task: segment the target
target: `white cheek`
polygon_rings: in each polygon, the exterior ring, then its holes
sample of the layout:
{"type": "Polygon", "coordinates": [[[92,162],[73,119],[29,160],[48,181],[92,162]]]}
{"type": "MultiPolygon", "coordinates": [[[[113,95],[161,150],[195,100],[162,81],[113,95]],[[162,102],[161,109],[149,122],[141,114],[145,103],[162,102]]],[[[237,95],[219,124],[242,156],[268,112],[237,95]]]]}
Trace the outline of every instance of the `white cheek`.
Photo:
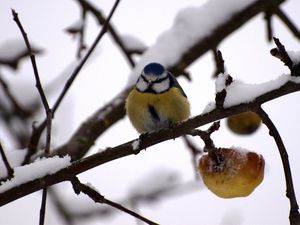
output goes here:
{"type": "Polygon", "coordinates": [[[152,88],[156,93],[160,93],[165,91],[169,89],[170,84],[170,80],[168,79],[163,80],[162,82],[158,83],[154,83],[152,86],[152,88]]]}
{"type": "Polygon", "coordinates": [[[139,79],[136,85],[136,87],[139,91],[143,92],[144,91],[148,88],[148,84],[142,79],[139,79]]]}

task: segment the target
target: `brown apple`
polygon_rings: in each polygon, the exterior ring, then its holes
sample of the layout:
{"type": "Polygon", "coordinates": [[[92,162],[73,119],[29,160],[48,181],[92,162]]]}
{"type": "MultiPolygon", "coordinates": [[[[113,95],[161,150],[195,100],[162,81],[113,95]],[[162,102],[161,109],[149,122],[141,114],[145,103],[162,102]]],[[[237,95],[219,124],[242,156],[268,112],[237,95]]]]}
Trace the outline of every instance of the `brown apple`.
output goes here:
{"type": "Polygon", "coordinates": [[[199,171],[202,178],[204,182],[208,189],[218,196],[224,198],[245,197],[252,193],[255,188],[262,182],[264,175],[264,167],[265,163],[264,159],[261,155],[254,152],[239,149],[235,148],[220,148],[215,151],[219,151],[215,154],[205,154],[200,158],[198,166],[199,171]],[[218,155],[218,160],[216,160],[216,155],[218,155]]]}
{"type": "Polygon", "coordinates": [[[261,119],[256,113],[249,111],[250,112],[246,112],[231,116],[227,118],[227,124],[230,130],[236,134],[245,135],[254,133],[259,127],[261,123],[261,119]]]}

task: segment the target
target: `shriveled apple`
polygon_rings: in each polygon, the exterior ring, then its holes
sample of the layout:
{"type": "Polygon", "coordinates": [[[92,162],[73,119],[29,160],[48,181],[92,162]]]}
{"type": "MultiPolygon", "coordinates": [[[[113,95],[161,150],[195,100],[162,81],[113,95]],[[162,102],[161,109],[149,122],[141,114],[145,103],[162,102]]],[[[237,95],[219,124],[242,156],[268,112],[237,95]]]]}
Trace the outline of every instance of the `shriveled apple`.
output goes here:
{"type": "Polygon", "coordinates": [[[224,198],[245,197],[252,193],[255,188],[262,182],[264,175],[264,168],[265,162],[262,155],[247,150],[235,148],[220,148],[215,150],[217,152],[203,155],[199,160],[198,169],[203,180],[208,189],[218,196],[224,198]]]}

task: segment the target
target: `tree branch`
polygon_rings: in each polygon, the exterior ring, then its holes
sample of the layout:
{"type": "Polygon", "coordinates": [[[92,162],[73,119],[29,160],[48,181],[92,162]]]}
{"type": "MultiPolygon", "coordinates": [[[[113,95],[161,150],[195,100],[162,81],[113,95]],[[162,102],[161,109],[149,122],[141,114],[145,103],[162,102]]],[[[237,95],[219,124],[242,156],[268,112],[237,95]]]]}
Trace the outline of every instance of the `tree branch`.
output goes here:
{"type": "Polygon", "coordinates": [[[76,194],[80,194],[80,192],[82,192],[87,195],[93,200],[97,203],[101,203],[106,204],[124,212],[146,223],[150,225],[158,225],[158,224],[144,217],[125,207],[106,198],[97,191],[90,187],[86,185],[81,183],[77,177],[75,177],[71,180],[73,187],[73,188],[76,194]]]}
{"type": "Polygon", "coordinates": [[[267,127],[269,129],[269,133],[274,139],[277,145],[281,158],[283,166],[286,182],[286,194],[290,201],[290,207],[291,205],[290,213],[290,217],[289,215],[291,225],[299,225],[300,221],[300,215],[298,209],[299,209],[296,198],[294,190],[293,182],[288,156],[288,154],[285,147],[280,135],[276,127],[271,120],[266,112],[260,107],[256,110],[257,113],[261,118],[263,122],[267,127]]]}
{"type": "Polygon", "coordinates": [[[222,109],[224,110],[215,109],[207,113],[201,114],[181,123],[176,124],[173,129],[165,129],[144,135],[143,139],[137,139],[106,150],[87,157],[74,162],[68,167],[59,171],[54,174],[45,176],[35,180],[27,182],[0,193],[0,206],[4,205],[17,199],[27,195],[43,188],[71,179],[78,174],[110,161],[130,155],[135,155],[144,149],[164,141],[176,138],[187,133],[191,130],[200,126],[225,118],[229,116],[249,111],[254,111],[264,103],[287,94],[300,91],[300,84],[288,81],[279,88],[268,92],[261,95],[251,102],[245,103],[222,109]],[[137,140],[140,144],[135,148],[137,140]]]}
{"type": "Polygon", "coordinates": [[[4,179],[9,179],[13,177],[14,173],[14,171],[12,167],[10,165],[5,153],[1,143],[0,141],[0,153],[5,166],[7,170],[7,177],[4,179]]]}
{"type": "Polygon", "coordinates": [[[300,40],[300,32],[299,30],[294,24],[282,10],[278,7],[277,7],[274,12],[278,17],[289,29],[293,34],[294,36],[300,40]]]}

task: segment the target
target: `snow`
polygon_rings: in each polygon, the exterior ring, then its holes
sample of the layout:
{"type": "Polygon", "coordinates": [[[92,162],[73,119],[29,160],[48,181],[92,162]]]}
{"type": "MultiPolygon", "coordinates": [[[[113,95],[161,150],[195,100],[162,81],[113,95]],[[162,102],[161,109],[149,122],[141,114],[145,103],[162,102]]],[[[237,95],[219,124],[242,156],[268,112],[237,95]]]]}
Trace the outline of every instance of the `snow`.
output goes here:
{"type": "Polygon", "coordinates": [[[12,40],[8,40],[1,44],[0,49],[0,59],[4,59],[9,61],[12,60],[16,59],[19,56],[26,51],[27,51],[27,49],[25,45],[24,40],[20,39],[16,39],[12,40]]]}
{"type": "Polygon", "coordinates": [[[134,150],[138,150],[140,142],[139,143],[139,139],[138,139],[132,142],[133,151],[134,150]]]}
{"type": "MultiPolygon", "coordinates": [[[[215,82],[215,87],[217,93],[221,91],[225,88],[227,93],[224,103],[224,108],[228,108],[232,106],[237,105],[244,103],[248,103],[254,101],[258,97],[266,93],[279,88],[283,85],[290,81],[296,83],[300,83],[300,77],[292,76],[288,74],[284,74],[273,80],[258,84],[248,84],[243,82],[239,80],[234,80],[230,85],[226,87],[225,83],[228,76],[227,74],[219,74],[219,75],[215,82]]],[[[215,109],[215,102],[209,102],[204,109],[202,113],[208,113],[215,109]]]]}
{"type": "Polygon", "coordinates": [[[215,84],[216,92],[221,92],[225,87],[226,89],[226,81],[228,77],[228,74],[226,73],[220,73],[217,77],[216,82],[215,80],[215,84]]]}
{"type": "Polygon", "coordinates": [[[93,190],[99,193],[101,192],[95,187],[95,185],[94,187],[92,183],[88,182],[87,182],[84,184],[93,190]]]}
{"type": "Polygon", "coordinates": [[[259,96],[268,92],[279,88],[287,82],[291,80],[291,76],[289,75],[282,75],[277,78],[278,79],[268,81],[260,84],[250,84],[242,83],[244,82],[238,80],[234,80],[226,89],[227,93],[224,103],[224,107],[226,108],[243,103],[248,103],[254,100],[259,96]]]}
{"type": "Polygon", "coordinates": [[[12,179],[2,183],[0,187],[0,193],[17,186],[44,176],[47,175],[53,174],[62,169],[65,168],[71,164],[71,158],[70,156],[66,156],[62,158],[58,157],[59,156],[55,156],[51,158],[46,158],[40,159],[36,161],[33,163],[23,166],[19,166],[14,168],[14,176],[12,179]]]}
{"type": "Polygon", "coordinates": [[[155,44],[144,53],[139,62],[130,74],[128,85],[131,86],[136,82],[137,78],[145,65],[151,62],[158,62],[168,68],[175,64],[179,61],[183,54],[187,52],[191,47],[212,33],[216,28],[220,26],[233,15],[249,5],[256,0],[246,0],[242,1],[238,0],[226,0],[228,1],[211,0],[199,7],[189,7],[178,12],[173,25],[170,29],[161,34],[158,38],[155,44]]]}
{"type": "Polygon", "coordinates": [[[233,149],[241,153],[241,154],[245,154],[249,152],[251,152],[251,151],[245,148],[237,146],[231,146],[230,149],[233,149]]]}
{"type": "Polygon", "coordinates": [[[138,51],[142,52],[146,50],[147,48],[147,46],[140,40],[135,37],[134,37],[130,35],[123,35],[122,34],[121,39],[125,47],[128,51],[138,51]]]}
{"type": "MultiPolygon", "coordinates": [[[[5,154],[8,160],[11,167],[13,168],[21,165],[25,157],[27,152],[26,149],[17,149],[19,150],[6,151],[5,154]]],[[[7,170],[5,165],[1,157],[0,164],[0,178],[3,178],[7,176],[7,170]]]]}
{"type": "Polygon", "coordinates": [[[216,105],[215,106],[215,102],[209,102],[205,107],[203,111],[202,112],[203,114],[208,113],[215,109],[216,105]]]}

